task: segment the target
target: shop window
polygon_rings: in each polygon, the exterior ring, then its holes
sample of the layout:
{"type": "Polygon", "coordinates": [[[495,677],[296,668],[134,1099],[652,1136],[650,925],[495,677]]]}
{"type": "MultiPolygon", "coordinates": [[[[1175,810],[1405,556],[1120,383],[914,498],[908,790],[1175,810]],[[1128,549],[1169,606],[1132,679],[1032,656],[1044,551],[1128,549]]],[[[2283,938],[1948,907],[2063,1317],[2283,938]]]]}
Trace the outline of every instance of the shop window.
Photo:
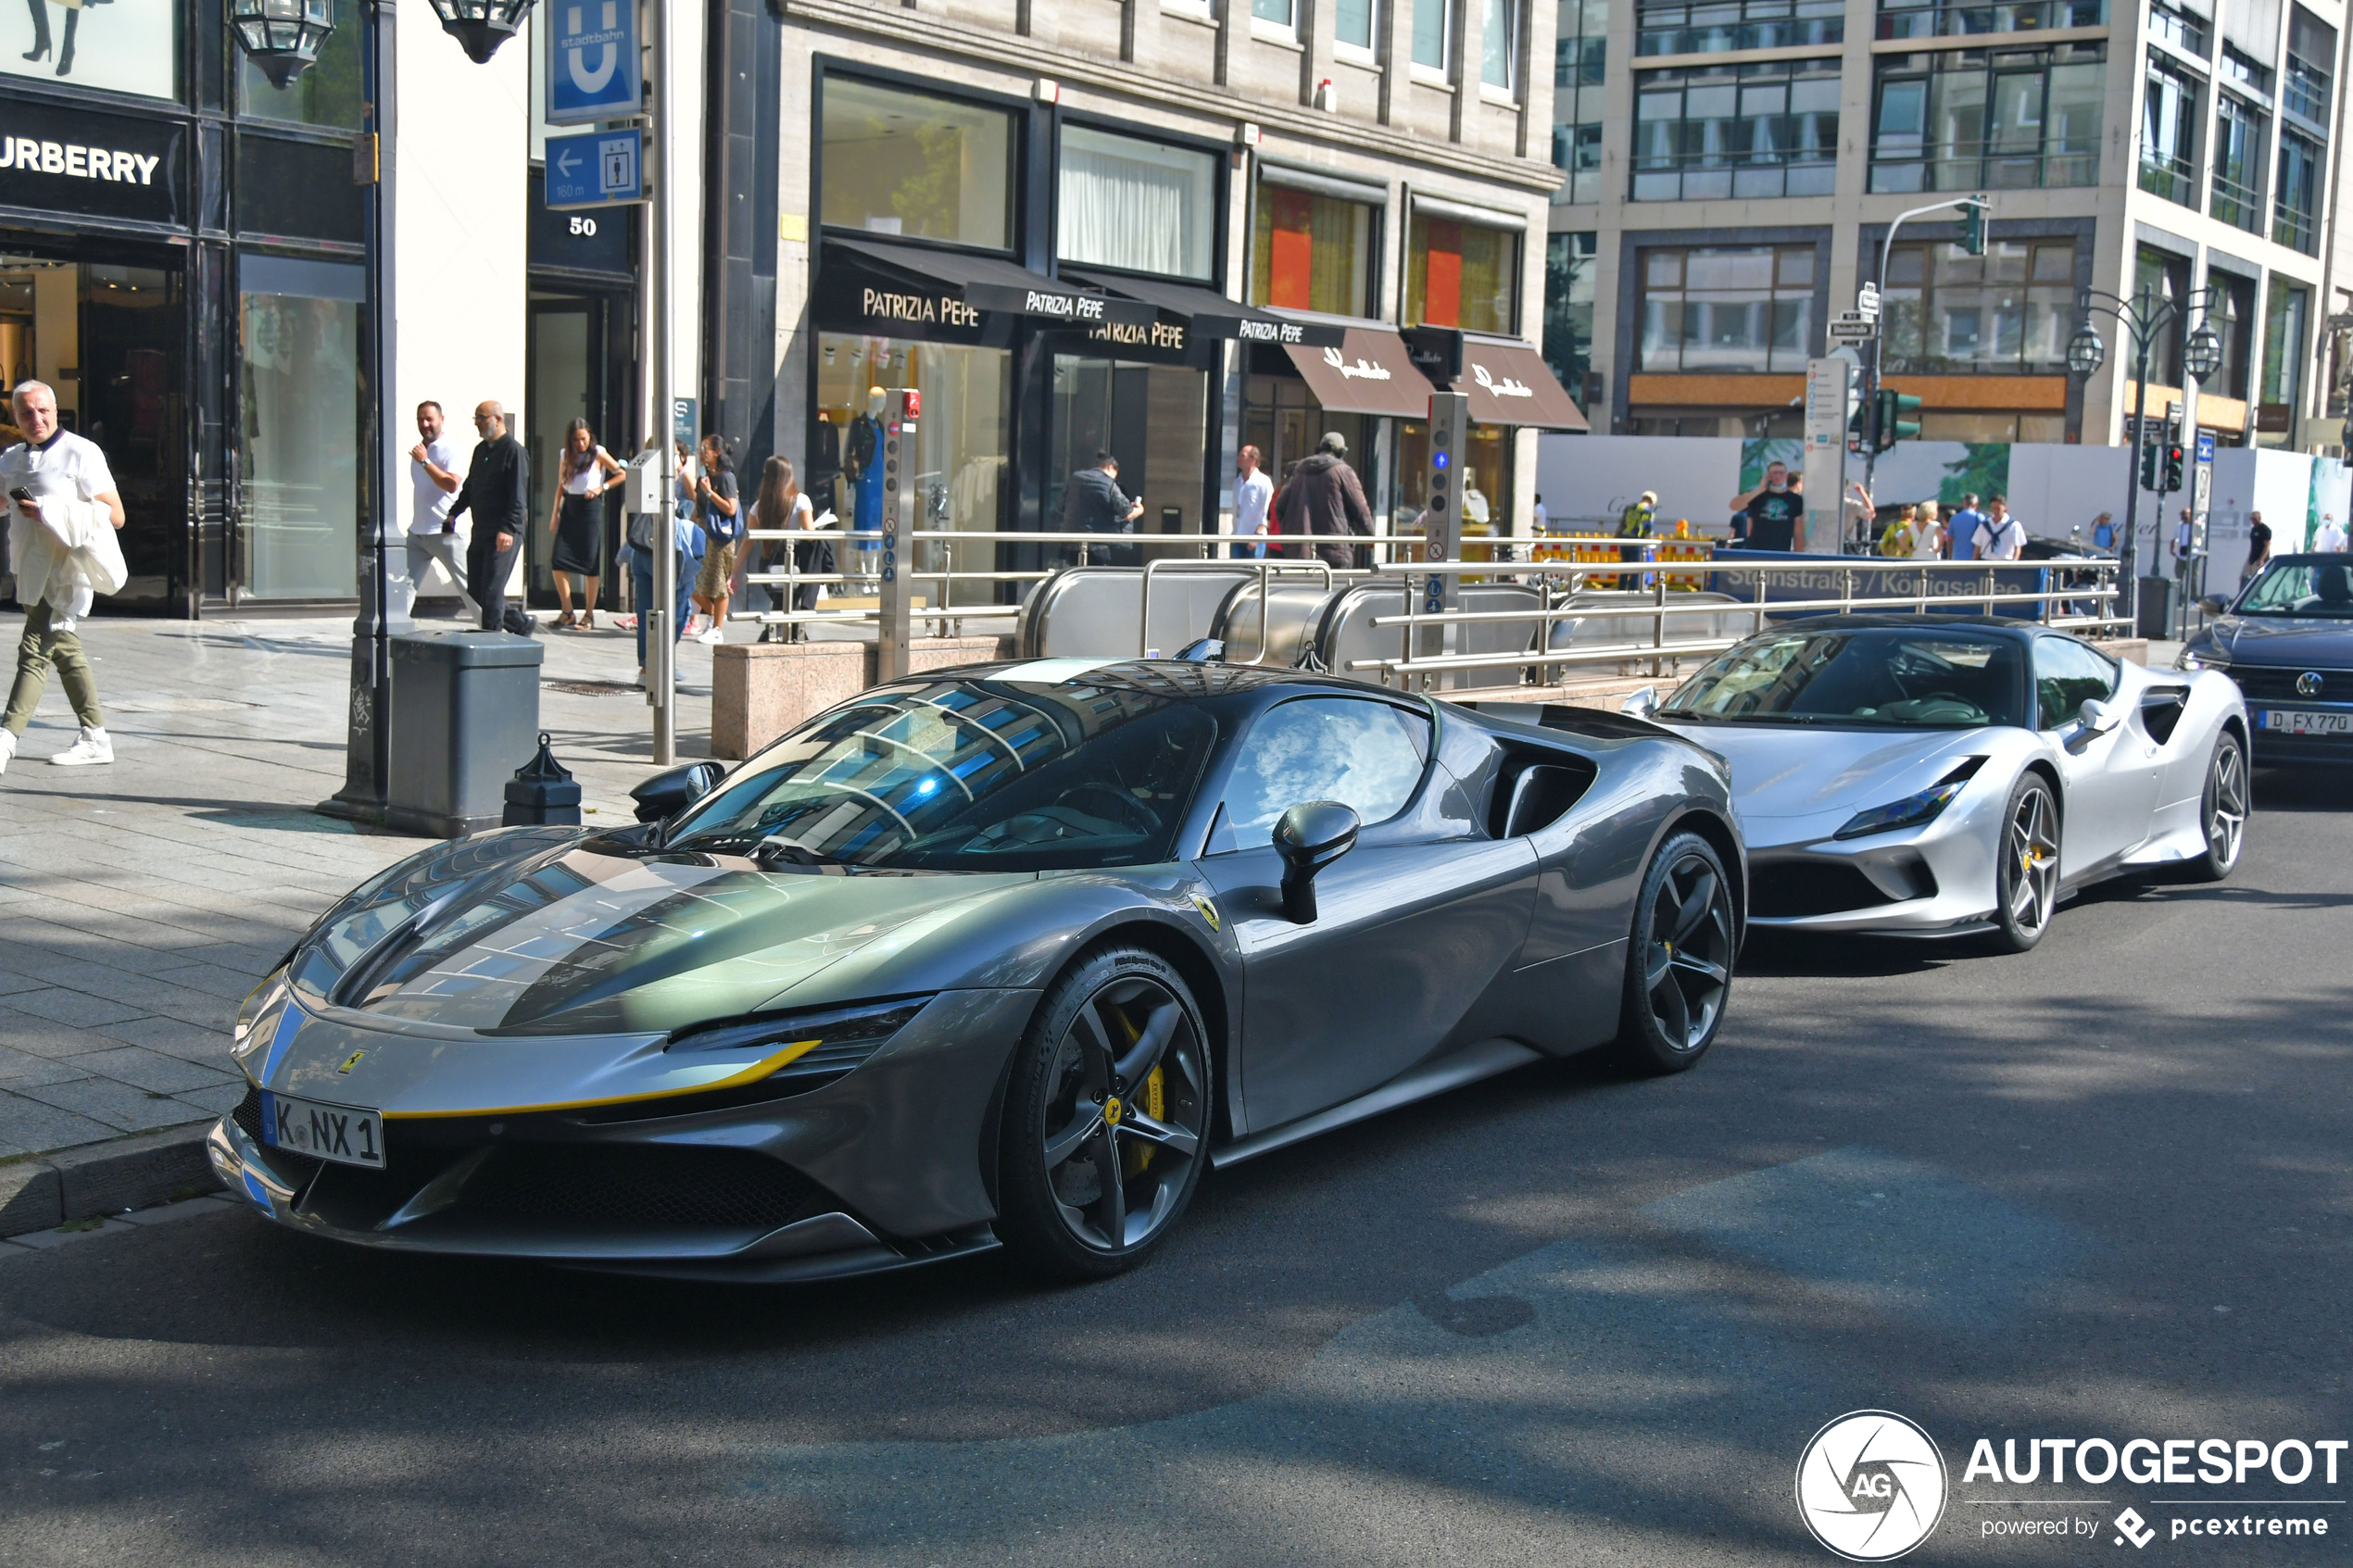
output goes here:
{"type": "Polygon", "coordinates": [[[1810,245],[1646,250],[1641,255],[1640,368],[1645,371],[1804,371],[1812,344],[1816,250],[1810,245]]]}
{"type": "Polygon", "coordinates": [[[360,457],[367,445],[362,426],[360,364],[365,338],[365,269],[358,265],[246,255],[240,269],[241,579],[245,597],[260,599],[349,598],[356,593],[360,457]]]}
{"type": "Polygon", "coordinates": [[[2265,117],[2247,102],[2225,93],[2220,95],[2215,125],[2209,214],[2217,220],[2251,232],[2259,232],[2262,221],[2261,166],[2265,117]]]}
{"type": "Polygon", "coordinates": [[[1012,117],[1002,110],[885,87],[836,74],[824,80],[821,149],[822,220],[826,226],[1001,250],[1010,247],[1013,138],[1012,117]]]}
{"type": "Polygon", "coordinates": [[[1703,3],[1676,0],[1668,4],[1642,4],[1637,15],[1637,56],[1674,55],[1838,44],[1843,42],[1843,0],[1706,0],[1703,3]]]}
{"type": "Polygon", "coordinates": [[[240,132],[235,139],[238,177],[234,188],[235,225],[243,233],[336,242],[356,245],[365,243],[368,188],[353,184],[349,177],[351,152],[340,144],[292,140],[282,135],[240,132]]]}
{"type": "MultiPolygon", "coordinates": [[[[1466,542],[1510,533],[1513,506],[1509,433],[1502,427],[1475,422],[1467,428],[1460,458],[1462,486],[1462,537],[1466,542]]],[[[1430,455],[1427,424],[1403,420],[1398,423],[1398,456],[1390,533],[1417,533],[1422,528],[1421,515],[1427,503],[1430,455]]],[[[1462,559],[1477,560],[1491,558],[1486,546],[1466,542],[1462,559]]]]}
{"type": "Polygon", "coordinates": [[[1411,43],[1412,64],[1444,73],[1450,66],[1452,0],[1412,0],[1411,43]]]}
{"type": "MultiPolygon", "coordinates": [[[[816,397],[805,469],[812,503],[820,512],[831,508],[844,527],[862,533],[837,558],[840,571],[870,579],[833,592],[875,592],[884,499],[877,441],[886,389],[911,387],[922,394],[922,413],[911,465],[918,529],[993,532],[1002,528],[1010,483],[1011,354],[1001,349],[828,332],[820,333],[816,397]]],[[[970,545],[925,542],[915,552],[913,570],[986,572],[995,569],[996,546],[977,540],[970,545]]],[[[945,603],[994,603],[996,584],[975,581],[956,583],[945,603]]]]}
{"type": "Polygon", "coordinates": [[[2083,186],[2097,183],[2104,81],[2102,44],[2089,43],[2036,49],[1990,51],[1976,49],[1879,56],[1870,187],[1876,193],[2083,186]]]}
{"type": "Polygon", "coordinates": [[[1418,214],[1412,219],[1408,255],[1406,317],[1414,323],[1506,334],[1516,332],[1521,236],[1518,232],[1418,214]]]}
{"type": "Polygon", "coordinates": [[[1262,184],[1258,193],[1250,304],[1369,318],[1374,208],[1370,205],[1276,184],[1262,184]]]}
{"type": "Polygon", "coordinates": [[[1516,0],[1483,0],[1481,82],[1508,91],[1516,86],[1517,6],[1516,0]]]}
{"type": "Polygon", "coordinates": [[[1878,12],[1876,36],[1883,40],[2030,31],[2052,28],[2105,26],[2108,16],[2106,0],[1882,0],[1878,12]]]}
{"type": "Polygon", "coordinates": [[[365,91],[362,52],[369,29],[358,0],[333,0],[333,30],[320,49],[318,61],[283,90],[272,85],[266,75],[231,41],[226,45],[233,56],[239,112],[249,118],[323,128],[359,131],[363,125],[365,91]]]}
{"type": "Polygon", "coordinates": [[[1647,71],[1638,74],[1632,193],[1636,201],[1829,194],[1834,186],[1839,119],[1840,63],[1836,57],[1647,71]]]}
{"type": "Polygon", "coordinates": [[[1989,243],[1982,257],[1949,244],[1900,244],[1892,252],[1882,291],[1884,370],[1909,373],[2065,373],[2065,346],[2075,322],[2075,245],[2072,240],[1989,243]]]}
{"type": "Polygon", "coordinates": [[[1608,0],[1558,0],[1555,41],[1553,160],[1564,176],[1552,199],[1555,204],[1597,202],[1600,198],[1601,144],[1604,115],[1603,88],[1605,74],[1608,0]]]}
{"type": "Polygon", "coordinates": [[[1119,462],[1118,483],[1124,494],[1144,505],[1133,527],[1138,535],[1202,533],[1206,447],[1206,373],[1179,366],[1140,364],[1064,355],[1054,358],[1051,453],[1044,511],[1049,530],[1061,530],[1065,489],[1070,474],[1091,463],[1097,451],[1113,451],[1119,462]]]}
{"type": "Polygon", "coordinates": [[[1550,369],[1581,407],[1588,400],[1584,383],[1592,367],[1592,352],[1596,295],[1598,233],[1592,232],[1553,233],[1548,238],[1542,352],[1550,369]]]}
{"type": "Polygon", "coordinates": [[[82,0],[25,0],[0,11],[0,72],[63,86],[88,88],[168,100],[178,96],[179,20],[186,7],[173,0],[116,0],[110,5],[83,5],[82,0]]]}
{"type": "MultiPolygon", "coordinates": [[[[2266,299],[2263,358],[2259,402],[2276,411],[2271,423],[2291,425],[2301,394],[2301,369],[2310,294],[2305,288],[2285,282],[2274,275],[2266,299]]],[[[2261,445],[2286,445],[2291,430],[2284,428],[2267,433],[2259,439],[2261,445]]]]}
{"type": "Polygon", "coordinates": [[[1202,280],[1211,278],[1216,184],[1215,161],[1212,154],[1067,124],[1062,130],[1058,254],[1061,260],[1202,280]]]}

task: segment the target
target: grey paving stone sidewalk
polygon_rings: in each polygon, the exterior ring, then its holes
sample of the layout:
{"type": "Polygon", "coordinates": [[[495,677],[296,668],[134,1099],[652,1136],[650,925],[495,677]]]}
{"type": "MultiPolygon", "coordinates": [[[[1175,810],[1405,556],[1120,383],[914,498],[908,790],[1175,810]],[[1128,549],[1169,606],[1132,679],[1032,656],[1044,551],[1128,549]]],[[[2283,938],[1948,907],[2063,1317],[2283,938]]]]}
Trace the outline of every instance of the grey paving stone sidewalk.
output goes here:
{"type": "MultiPolygon", "coordinates": [[[[0,778],[0,1160],[208,1119],[229,1110],[242,1091],[225,1055],[234,1008],[313,917],[350,886],[428,841],[360,832],[309,809],[342,784],[349,619],[150,621],[102,618],[85,628],[118,761],[105,768],[54,769],[44,760],[74,739],[74,721],[54,682],[19,755],[0,778]]],[[[547,633],[540,720],[597,813],[629,820],[628,788],[652,771],[648,709],[634,685],[635,642],[626,633],[547,633]]],[[[680,757],[708,756],[710,649],[688,644],[681,647],[680,757]]],[[[13,653],[22,617],[0,613],[0,649],[13,653]]]]}

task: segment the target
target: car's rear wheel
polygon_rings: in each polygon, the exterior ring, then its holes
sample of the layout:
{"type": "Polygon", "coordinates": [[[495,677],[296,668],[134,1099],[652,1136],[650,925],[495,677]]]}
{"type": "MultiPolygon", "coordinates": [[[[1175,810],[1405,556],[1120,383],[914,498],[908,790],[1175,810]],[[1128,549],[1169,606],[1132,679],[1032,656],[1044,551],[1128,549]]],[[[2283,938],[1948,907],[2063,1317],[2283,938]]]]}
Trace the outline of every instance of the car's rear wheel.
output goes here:
{"type": "Polygon", "coordinates": [[[2207,846],[2205,853],[2188,862],[2184,870],[2194,881],[2219,882],[2231,874],[2242,854],[2250,795],[2246,748],[2236,734],[2226,729],[2219,734],[2208,773],[2202,802],[2202,820],[2207,846]]]}
{"type": "Polygon", "coordinates": [[[2057,800],[2046,782],[2038,774],[2027,773],[2014,785],[2006,809],[2001,842],[1996,852],[1996,905],[1993,938],[1997,948],[2021,954],[2039,944],[2055,911],[2059,889],[2061,825],[2057,800]]]}
{"type": "Polygon", "coordinates": [[[1715,847],[1695,833],[1673,834],[1656,852],[1641,885],[1632,922],[1617,1055],[1628,1068],[1652,1075],[1690,1069],[1705,1052],[1720,1024],[1729,993],[1737,946],[1730,881],[1715,847]]]}
{"type": "Polygon", "coordinates": [[[1085,956],[1051,986],[1018,1049],[1008,1086],[1000,1140],[1000,1237],[1027,1265],[1062,1277],[1100,1279],[1134,1267],[1160,1245],[1189,1201],[1206,1160],[1213,1085],[1200,1010],[1182,977],[1163,958],[1141,948],[1114,945],[1085,956]]]}

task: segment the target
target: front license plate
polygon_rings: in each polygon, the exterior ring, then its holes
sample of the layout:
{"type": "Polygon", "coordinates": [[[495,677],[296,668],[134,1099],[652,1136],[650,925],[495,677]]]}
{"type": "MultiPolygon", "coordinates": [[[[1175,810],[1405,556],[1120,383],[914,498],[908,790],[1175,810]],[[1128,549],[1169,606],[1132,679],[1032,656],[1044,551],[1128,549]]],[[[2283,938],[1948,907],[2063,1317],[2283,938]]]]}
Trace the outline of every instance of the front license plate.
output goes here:
{"type": "Polygon", "coordinates": [[[385,1164],[380,1112],[371,1110],[311,1101],[263,1090],[260,1102],[265,1144],[330,1161],[382,1170],[385,1164]]]}
{"type": "Polygon", "coordinates": [[[2284,709],[2271,709],[2262,710],[2262,727],[2272,732],[2303,735],[2353,735],[2353,712],[2284,709]]]}

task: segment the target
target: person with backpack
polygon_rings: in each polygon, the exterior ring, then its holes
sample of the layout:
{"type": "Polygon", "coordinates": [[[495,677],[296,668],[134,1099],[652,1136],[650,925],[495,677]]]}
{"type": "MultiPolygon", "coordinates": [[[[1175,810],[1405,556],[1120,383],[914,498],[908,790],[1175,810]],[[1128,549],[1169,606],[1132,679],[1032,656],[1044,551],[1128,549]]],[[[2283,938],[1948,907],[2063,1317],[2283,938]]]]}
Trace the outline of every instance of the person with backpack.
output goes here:
{"type": "Polygon", "coordinates": [[[695,582],[694,603],[711,618],[709,628],[696,639],[706,646],[723,644],[736,558],[744,530],[737,484],[726,439],[714,432],[704,436],[698,452],[702,471],[695,483],[696,517],[704,537],[702,562],[695,582]]]}

